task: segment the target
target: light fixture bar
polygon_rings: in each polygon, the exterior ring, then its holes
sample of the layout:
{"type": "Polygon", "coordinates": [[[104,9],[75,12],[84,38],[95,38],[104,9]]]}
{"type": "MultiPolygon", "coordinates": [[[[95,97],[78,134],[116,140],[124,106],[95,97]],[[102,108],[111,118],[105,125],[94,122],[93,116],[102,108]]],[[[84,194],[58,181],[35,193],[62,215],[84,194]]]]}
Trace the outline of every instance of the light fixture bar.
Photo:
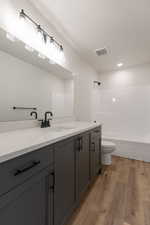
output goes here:
{"type": "Polygon", "coordinates": [[[19,14],[21,18],[26,18],[36,26],[38,30],[40,29],[44,37],[44,41],[46,42],[48,36],[49,37],[51,41],[58,45],[61,51],[63,51],[63,47],[60,43],[55,40],[53,36],[49,35],[49,33],[42,28],[41,25],[34,21],[30,16],[26,14],[24,10],[23,9],[19,12],[21,13],[19,14]]]}

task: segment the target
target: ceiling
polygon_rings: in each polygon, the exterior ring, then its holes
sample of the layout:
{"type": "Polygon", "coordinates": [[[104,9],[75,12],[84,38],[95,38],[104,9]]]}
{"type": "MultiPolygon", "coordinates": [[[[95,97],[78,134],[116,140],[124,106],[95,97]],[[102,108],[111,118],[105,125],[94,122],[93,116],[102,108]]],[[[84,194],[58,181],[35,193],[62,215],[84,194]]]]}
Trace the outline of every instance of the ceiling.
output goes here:
{"type": "Polygon", "coordinates": [[[83,57],[99,72],[109,71],[117,69],[117,63],[122,62],[124,63],[124,68],[145,63],[150,62],[150,0],[76,0],[32,0],[32,2],[49,21],[57,26],[57,29],[64,33],[65,37],[69,40],[72,40],[78,50],[83,57]],[[95,50],[104,47],[108,48],[108,54],[105,56],[96,57],[95,50]]]}

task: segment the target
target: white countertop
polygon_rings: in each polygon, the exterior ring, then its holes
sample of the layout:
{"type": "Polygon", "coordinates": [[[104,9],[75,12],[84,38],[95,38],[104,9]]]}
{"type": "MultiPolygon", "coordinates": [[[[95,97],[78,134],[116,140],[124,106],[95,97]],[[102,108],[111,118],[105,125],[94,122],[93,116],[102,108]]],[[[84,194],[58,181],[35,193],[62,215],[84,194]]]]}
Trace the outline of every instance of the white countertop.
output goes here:
{"type": "Polygon", "coordinates": [[[1,133],[0,134],[0,163],[11,159],[19,156],[26,153],[31,152],[47,145],[49,145],[57,142],[80,133],[94,128],[101,125],[101,124],[96,123],[84,122],[66,122],[68,123],[64,123],[58,124],[50,128],[43,128],[37,127],[29,129],[19,130],[9,132],[1,133]]]}

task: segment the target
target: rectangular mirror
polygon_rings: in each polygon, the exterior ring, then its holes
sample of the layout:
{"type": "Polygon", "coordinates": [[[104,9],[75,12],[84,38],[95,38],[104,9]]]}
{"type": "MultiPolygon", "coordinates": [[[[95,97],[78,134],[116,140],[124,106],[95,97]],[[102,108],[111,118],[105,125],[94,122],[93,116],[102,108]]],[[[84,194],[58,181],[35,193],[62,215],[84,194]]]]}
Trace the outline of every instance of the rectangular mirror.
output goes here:
{"type": "Polygon", "coordinates": [[[57,64],[51,66],[48,61],[39,58],[37,52],[32,53],[27,51],[24,46],[24,43],[18,40],[14,42],[12,42],[6,38],[6,32],[0,28],[0,122],[9,121],[16,121],[32,119],[30,115],[30,112],[35,110],[29,109],[18,109],[14,110],[13,107],[37,108],[38,115],[39,119],[43,118],[44,112],[47,111],[53,111],[55,118],[67,117],[73,115],[73,79],[72,73],[61,66],[57,64]]]}

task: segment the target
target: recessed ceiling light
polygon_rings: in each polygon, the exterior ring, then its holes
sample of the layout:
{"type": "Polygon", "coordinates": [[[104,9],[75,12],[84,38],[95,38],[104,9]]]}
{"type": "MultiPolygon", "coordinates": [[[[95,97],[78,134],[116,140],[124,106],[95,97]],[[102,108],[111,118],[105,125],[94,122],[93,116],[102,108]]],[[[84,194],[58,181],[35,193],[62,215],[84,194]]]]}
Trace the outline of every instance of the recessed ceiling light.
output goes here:
{"type": "Polygon", "coordinates": [[[118,63],[117,65],[118,67],[122,67],[123,65],[123,63],[118,63]]]}

